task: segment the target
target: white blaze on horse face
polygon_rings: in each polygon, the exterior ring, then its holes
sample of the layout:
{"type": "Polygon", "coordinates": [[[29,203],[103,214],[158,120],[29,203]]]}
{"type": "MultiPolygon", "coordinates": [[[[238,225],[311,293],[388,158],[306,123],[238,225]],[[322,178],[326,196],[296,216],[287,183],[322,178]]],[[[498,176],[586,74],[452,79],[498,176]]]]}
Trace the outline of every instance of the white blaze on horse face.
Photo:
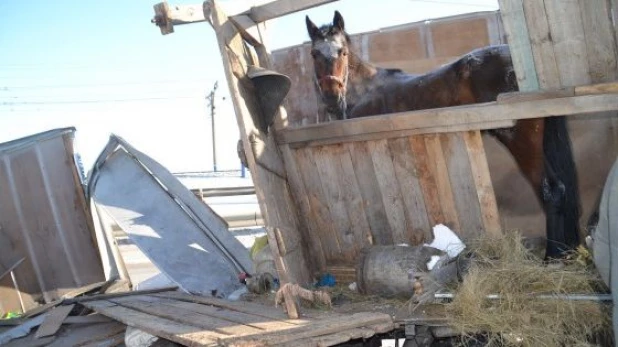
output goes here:
{"type": "Polygon", "coordinates": [[[315,43],[314,48],[316,50],[325,58],[330,59],[335,59],[339,57],[339,51],[343,48],[343,44],[340,38],[334,38],[336,39],[329,38],[315,43]]]}

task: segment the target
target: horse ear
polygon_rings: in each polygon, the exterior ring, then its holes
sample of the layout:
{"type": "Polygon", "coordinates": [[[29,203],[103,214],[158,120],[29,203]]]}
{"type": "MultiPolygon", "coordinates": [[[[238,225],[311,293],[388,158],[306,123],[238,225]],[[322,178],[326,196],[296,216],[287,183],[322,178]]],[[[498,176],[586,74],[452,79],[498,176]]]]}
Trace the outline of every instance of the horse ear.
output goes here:
{"type": "Polygon", "coordinates": [[[341,31],[345,31],[344,25],[344,21],[342,16],[339,11],[336,10],[335,13],[333,20],[333,26],[341,30],[341,31]]]}
{"type": "Polygon", "coordinates": [[[320,32],[317,26],[310,20],[308,16],[306,16],[306,24],[308,33],[311,40],[313,40],[319,37],[320,33],[320,32]]]}

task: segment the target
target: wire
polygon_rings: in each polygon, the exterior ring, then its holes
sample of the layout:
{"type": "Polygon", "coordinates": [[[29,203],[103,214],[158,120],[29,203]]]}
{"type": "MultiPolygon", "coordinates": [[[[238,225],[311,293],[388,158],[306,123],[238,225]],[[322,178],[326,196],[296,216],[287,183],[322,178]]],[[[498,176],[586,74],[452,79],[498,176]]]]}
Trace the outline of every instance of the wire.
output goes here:
{"type": "Polygon", "coordinates": [[[468,6],[473,7],[490,8],[494,8],[497,6],[479,4],[471,3],[464,3],[451,1],[425,0],[411,0],[409,1],[416,2],[431,3],[435,4],[454,5],[468,6]]]}
{"type": "Polygon", "coordinates": [[[120,99],[98,100],[90,100],[60,101],[18,101],[14,102],[12,101],[8,101],[0,102],[0,106],[6,106],[29,105],[40,105],[63,104],[83,104],[106,103],[113,103],[128,102],[141,101],[164,100],[187,99],[201,99],[204,97],[198,97],[180,96],[178,97],[158,97],[142,98],[120,99]]]}
{"type": "Polygon", "coordinates": [[[92,87],[115,86],[126,86],[139,85],[160,84],[183,83],[203,82],[204,83],[208,81],[204,79],[196,79],[194,80],[166,80],[150,81],[138,82],[116,83],[109,83],[87,84],[80,84],[58,85],[45,85],[23,86],[1,86],[0,91],[3,91],[15,89],[39,89],[62,88],[77,88],[92,87]]]}

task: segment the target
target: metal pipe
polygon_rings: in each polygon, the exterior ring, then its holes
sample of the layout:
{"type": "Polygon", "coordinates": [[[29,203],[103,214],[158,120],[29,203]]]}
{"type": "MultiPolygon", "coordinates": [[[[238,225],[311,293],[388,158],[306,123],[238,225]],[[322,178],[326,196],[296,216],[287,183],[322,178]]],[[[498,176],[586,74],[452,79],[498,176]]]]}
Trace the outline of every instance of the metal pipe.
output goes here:
{"type": "Polygon", "coordinates": [[[208,188],[192,189],[192,192],[197,195],[204,197],[221,197],[230,196],[255,195],[255,187],[249,186],[244,187],[232,187],[212,188],[208,188]]]}
{"type": "MultiPolygon", "coordinates": [[[[529,296],[533,299],[556,299],[560,300],[583,301],[593,301],[608,302],[613,301],[611,294],[538,294],[529,296]]],[[[433,298],[440,299],[452,299],[456,296],[452,293],[436,293],[433,298]]],[[[501,300],[501,295],[497,294],[488,294],[485,298],[489,300],[501,300]]]]}

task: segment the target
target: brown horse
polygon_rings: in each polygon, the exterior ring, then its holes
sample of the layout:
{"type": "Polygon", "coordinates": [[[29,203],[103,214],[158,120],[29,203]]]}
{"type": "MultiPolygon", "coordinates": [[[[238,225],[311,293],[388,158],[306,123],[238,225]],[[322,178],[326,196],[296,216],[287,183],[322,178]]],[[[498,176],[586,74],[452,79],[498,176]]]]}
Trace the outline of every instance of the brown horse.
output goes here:
{"type": "MultiPolygon", "coordinates": [[[[324,119],[336,120],[414,110],[444,107],[494,101],[500,93],[518,91],[517,84],[508,45],[493,46],[475,50],[450,63],[424,75],[409,75],[400,70],[378,68],[364,61],[354,53],[340,13],[336,10],[333,23],[319,28],[306,16],[306,25],[312,44],[311,54],[314,60],[315,84],[323,103],[324,119]]],[[[490,130],[491,134],[504,144],[514,157],[519,167],[536,192],[544,207],[547,221],[546,229],[547,239],[546,257],[551,258],[560,256],[580,244],[579,227],[579,198],[576,174],[565,117],[550,117],[542,119],[519,120],[513,128],[490,130]]]]}

